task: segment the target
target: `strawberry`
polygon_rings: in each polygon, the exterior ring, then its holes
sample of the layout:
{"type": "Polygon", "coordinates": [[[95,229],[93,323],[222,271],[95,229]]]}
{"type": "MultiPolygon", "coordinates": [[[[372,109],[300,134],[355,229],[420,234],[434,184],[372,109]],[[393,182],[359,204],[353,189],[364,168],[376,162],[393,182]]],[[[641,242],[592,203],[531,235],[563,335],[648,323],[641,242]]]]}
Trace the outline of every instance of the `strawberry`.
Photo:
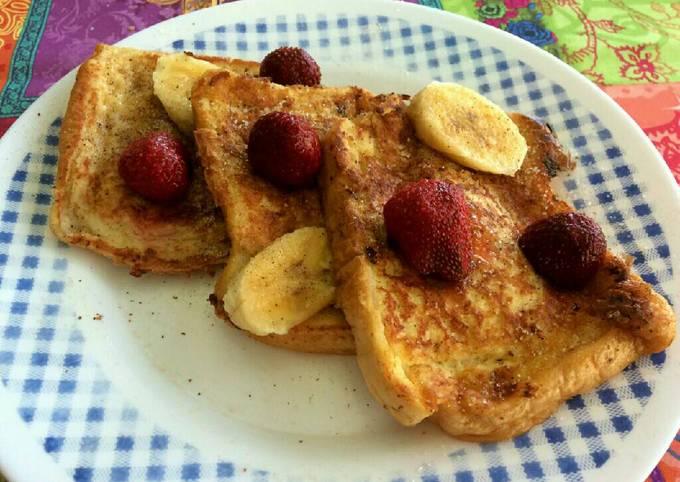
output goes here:
{"type": "Polygon", "coordinates": [[[254,171],[261,176],[280,187],[289,188],[298,188],[312,185],[321,164],[321,145],[317,133],[304,117],[282,112],[272,112],[258,119],[250,132],[247,149],[248,159],[254,171]]]}
{"type": "Polygon", "coordinates": [[[309,86],[319,85],[321,77],[320,68],[314,59],[303,49],[296,47],[280,47],[266,55],[261,64],[260,69],[260,76],[265,77],[269,77],[273,82],[284,85],[292,85],[299,84],[309,86]]]}
{"type": "Polygon", "coordinates": [[[415,270],[424,275],[436,275],[446,280],[454,282],[462,281],[468,274],[471,268],[472,249],[470,227],[470,210],[461,187],[443,181],[423,179],[416,182],[409,183],[399,189],[384,206],[383,213],[388,236],[396,245],[405,259],[415,270]]]}
{"type": "Polygon", "coordinates": [[[602,230],[595,221],[583,214],[576,212],[567,212],[554,215],[536,222],[527,227],[518,240],[520,248],[536,272],[558,288],[569,289],[579,289],[584,287],[602,265],[607,246],[602,230]]]}
{"type": "Polygon", "coordinates": [[[154,131],[131,143],[124,152],[118,162],[118,172],[128,187],[146,199],[153,202],[166,203],[178,201],[186,195],[190,182],[190,171],[188,161],[188,155],[181,141],[168,132],[154,131]]]}

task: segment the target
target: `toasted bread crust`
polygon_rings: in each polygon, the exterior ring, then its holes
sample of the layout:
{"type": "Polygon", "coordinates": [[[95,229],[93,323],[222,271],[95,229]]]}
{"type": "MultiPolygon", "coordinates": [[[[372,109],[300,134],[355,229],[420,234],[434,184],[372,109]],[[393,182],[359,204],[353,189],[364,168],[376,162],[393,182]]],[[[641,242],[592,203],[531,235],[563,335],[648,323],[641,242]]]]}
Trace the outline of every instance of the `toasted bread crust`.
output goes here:
{"type": "MultiPolygon", "coordinates": [[[[133,275],[145,272],[172,273],[205,269],[224,262],[230,249],[223,218],[206,189],[200,164],[194,162],[192,185],[187,199],[173,205],[159,205],[148,202],[128,190],[117,175],[117,160],[129,143],[152,130],[164,130],[181,137],[153,93],[152,75],[159,53],[99,45],[93,56],[80,67],[61,128],[59,151],[59,163],[50,220],[50,226],[54,234],[66,243],[87,248],[107,257],[116,263],[130,267],[133,275]]],[[[235,71],[257,70],[257,63],[215,58],[207,59],[235,71]]]]}
{"type": "Polygon", "coordinates": [[[246,148],[251,127],[258,118],[271,111],[280,110],[304,116],[323,138],[335,119],[343,117],[350,118],[364,111],[388,106],[397,100],[391,98],[383,99],[357,87],[330,88],[297,86],[284,87],[270,82],[266,79],[232,75],[227,72],[219,72],[204,76],[194,90],[192,98],[196,123],[195,135],[208,186],[225,214],[229,233],[233,240],[234,249],[252,257],[280,236],[303,226],[323,226],[323,220],[317,188],[289,190],[280,188],[252,173],[247,161],[246,148]]]}
{"type": "MultiPolygon", "coordinates": [[[[305,116],[323,139],[335,118],[351,118],[365,111],[388,109],[402,101],[399,96],[378,97],[358,87],[333,88],[294,86],[282,87],[265,79],[230,75],[226,71],[204,76],[194,90],[192,96],[196,125],[195,135],[208,186],[227,219],[227,230],[233,243],[227,269],[214,291],[214,299],[221,300],[227,288],[219,283],[227,283],[231,274],[235,274],[247,260],[284,234],[305,226],[320,226],[324,224],[318,190],[313,188],[292,191],[281,189],[252,173],[247,163],[246,146],[251,126],[261,116],[271,111],[281,110],[305,116]]],[[[354,354],[354,345],[350,329],[340,311],[334,308],[327,308],[294,328],[287,334],[253,338],[268,344],[298,351],[318,353],[354,354]]],[[[216,301],[216,314],[229,321],[218,300],[216,301]]]]}
{"type": "MultiPolygon", "coordinates": [[[[294,327],[286,335],[279,335],[257,336],[247,332],[248,336],[259,342],[272,346],[298,352],[341,355],[351,355],[355,354],[354,340],[350,329],[341,311],[333,307],[328,307],[323,310],[307,321],[294,327]]],[[[225,321],[229,321],[229,317],[224,308],[222,300],[216,289],[216,293],[210,296],[210,301],[213,305],[217,316],[225,321]]]]}
{"type": "Polygon", "coordinates": [[[533,382],[542,388],[532,396],[508,399],[494,404],[487,410],[473,412],[456,404],[441,405],[433,417],[446,432],[468,441],[483,442],[504,440],[525,432],[550,417],[564,401],[577,394],[589,392],[606,380],[616,375],[645,352],[639,340],[628,331],[613,327],[598,339],[567,354],[558,365],[539,373],[533,382]]]}
{"type": "Polygon", "coordinates": [[[309,353],[340,355],[355,355],[354,340],[349,326],[346,322],[342,311],[333,307],[328,307],[303,323],[294,327],[286,335],[278,335],[258,336],[249,334],[250,337],[268,345],[293,351],[309,353]]]}
{"type": "Polygon", "coordinates": [[[361,121],[341,122],[329,137],[321,180],[327,226],[339,285],[338,299],[355,336],[359,364],[371,392],[399,422],[409,426],[431,416],[451,435],[474,441],[501,440],[520,434],[551,415],[565,399],[596,387],[640,356],[664,349],[675,336],[675,317],[665,300],[633,273],[624,261],[609,252],[595,279],[581,292],[557,291],[536,275],[516,245],[517,236],[528,224],[551,214],[571,210],[551,189],[549,181],[553,168],[567,168],[572,162],[547,127],[534,120],[517,114],[511,115],[530,147],[522,168],[515,177],[473,173],[453,163],[419,143],[407,118],[400,112],[383,115],[368,115],[361,121]],[[473,214],[475,269],[461,286],[419,276],[406,265],[386,241],[381,207],[401,183],[425,177],[444,179],[463,186],[473,214]]]}

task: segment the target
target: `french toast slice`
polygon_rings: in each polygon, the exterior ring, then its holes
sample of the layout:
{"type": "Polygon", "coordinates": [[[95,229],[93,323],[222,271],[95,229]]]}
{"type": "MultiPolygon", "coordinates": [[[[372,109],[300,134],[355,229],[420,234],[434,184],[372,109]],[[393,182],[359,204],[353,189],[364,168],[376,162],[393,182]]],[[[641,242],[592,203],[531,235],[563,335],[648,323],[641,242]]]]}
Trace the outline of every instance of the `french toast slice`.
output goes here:
{"type": "Polygon", "coordinates": [[[534,119],[518,114],[510,115],[530,147],[521,169],[513,178],[466,170],[419,142],[405,113],[396,111],[382,115],[371,113],[351,122],[341,121],[328,136],[321,182],[326,223],[338,286],[337,301],[352,328],[360,367],[371,392],[402,425],[413,425],[430,416],[450,435],[473,441],[494,441],[516,436],[549,417],[565,399],[590,390],[616,374],[640,356],[664,350],[675,337],[675,317],[667,302],[630,270],[630,265],[610,252],[594,280],[581,291],[556,291],[535,273],[517,246],[517,238],[528,224],[553,214],[573,209],[557,198],[550,185],[549,169],[566,168],[571,161],[549,129],[534,119]],[[462,186],[471,209],[474,268],[466,280],[458,285],[422,276],[407,266],[387,241],[382,212],[383,206],[401,184],[423,178],[442,179],[462,186]]]}
{"type": "MultiPolygon", "coordinates": [[[[322,140],[334,121],[341,118],[352,119],[363,112],[388,110],[402,103],[401,95],[377,96],[357,87],[329,88],[325,87],[283,86],[272,83],[267,79],[232,75],[226,72],[204,75],[192,92],[192,101],[196,125],[195,136],[208,185],[217,203],[225,214],[227,229],[232,245],[227,265],[216,286],[211,299],[219,316],[227,319],[222,302],[229,282],[245,265],[248,260],[281,236],[302,227],[324,226],[318,190],[314,188],[291,190],[281,189],[251,172],[247,159],[247,141],[252,126],[257,119],[267,113],[278,110],[304,116],[317,131],[322,140]]],[[[350,331],[341,312],[330,306],[283,335],[253,336],[264,343],[300,351],[345,354],[353,353],[354,347],[350,331]]]]}
{"type": "MultiPolygon", "coordinates": [[[[91,58],[80,67],[61,128],[58,171],[49,225],[56,237],[69,244],[84,247],[112,259],[115,263],[128,266],[134,275],[145,272],[170,273],[205,269],[224,262],[230,248],[223,217],[206,188],[200,163],[193,162],[191,187],[187,198],[175,204],[165,205],[148,202],[128,189],[117,172],[118,159],[129,144],[149,132],[157,130],[167,131],[183,139],[190,152],[194,151],[192,139],[183,138],[154,94],[152,75],[161,53],[103,45],[99,45],[91,58]]],[[[215,57],[199,57],[234,73],[258,73],[258,63],[215,57]]]]}

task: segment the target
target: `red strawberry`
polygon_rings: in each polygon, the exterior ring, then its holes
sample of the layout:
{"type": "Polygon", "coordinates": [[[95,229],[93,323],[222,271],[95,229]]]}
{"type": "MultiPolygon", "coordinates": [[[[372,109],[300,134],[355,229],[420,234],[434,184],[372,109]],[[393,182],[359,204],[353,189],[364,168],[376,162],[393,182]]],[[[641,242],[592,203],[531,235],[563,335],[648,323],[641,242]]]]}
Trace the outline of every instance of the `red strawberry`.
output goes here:
{"type": "Polygon", "coordinates": [[[154,131],[133,142],[128,146],[119,160],[118,167],[119,173],[129,188],[148,200],[163,203],[177,201],[186,195],[189,187],[190,173],[188,162],[188,156],[180,140],[167,132],[159,131],[154,131]]]}
{"type": "Polygon", "coordinates": [[[309,86],[319,85],[321,77],[320,68],[314,59],[303,49],[296,47],[281,47],[266,55],[261,64],[260,69],[260,76],[265,77],[269,77],[273,82],[284,85],[292,85],[299,84],[309,86]]]}
{"type": "Polygon", "coordinates": [[[469,208],[462,188],[443,181],[423,179],[408,184],[399,189],[384,206],[383,212],[388,236],[394,241],[408,263],[421,274],[426,275],[432,274],[453,282],[459,282],[467,276],[471,268],[471,259],[472,255],[469,208]]]}
{"type": "Polygon", "coordinates": [[[554,215],[536,222],[527,227],[518,240],[520,248],[536,272],[557,287],[567,289],[580,289],[594,276],[602,264],[607,246],[602,230],[595,221],[583,214],[576,212],[568,212],[554,215]]]}
{"type": "Polygon", "coordinates": [[[321,147],[318,135],[312,126],[303,117],[281,112],[272,112],[258,119],[250,132],[247,149],[248,159],[255,172],[280,187],[293,188],[299,188],[313,184],[316,175],[320,168],[321,162],[321,147]]]}

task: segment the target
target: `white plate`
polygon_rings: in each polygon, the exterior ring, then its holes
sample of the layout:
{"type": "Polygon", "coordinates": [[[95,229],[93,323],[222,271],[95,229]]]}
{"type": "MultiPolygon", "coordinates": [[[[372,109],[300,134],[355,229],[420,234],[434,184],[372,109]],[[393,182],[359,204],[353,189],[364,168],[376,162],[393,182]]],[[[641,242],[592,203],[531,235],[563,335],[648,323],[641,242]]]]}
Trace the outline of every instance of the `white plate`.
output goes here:
{"type": "MultiPolygon", "coordinates": [[[[579,480],[641,480],[654,467],[678,427],[679,344],[665,353],[643,359],[595,392],[569,401],[549,421],[511,442],[481,445],[451,440],[428,422],[410,430],[397,425],[371,400],[352,357],[301,355],[259,345],[215,318],[206,300],[214,281],[207,276],[134,278],[99,256],[58,243],[45,226],[56,159],[56,141],[74,75],[70,73],[33,104],[0,141],[0,190],[5,200],[0,222],[0,339],[0,468],[14,481],[55,480],[326,480],[501,480],[536,478],[579,480]]],[[[556,181],[563,193],[602,224],[612,249],[635,256],[635,268],[665,294],[678,294],[678,255],[668,245],[680,237],[677,216],[680,200],[671,174],[645,135],[617,105],[572,69],[538,48],[507,34],[455,15],[403,3],[357,0],[336,3],[264,0],[233,3],[172,19],[130,37],[121,44],[149,49],[190,50],[255,59],[281,44],[301,44],[320,62],[326,84],[359,84],[375,90],[413,93],[432,79],[454,80],[475,88],[506,108],[546,118],[580,162],[574,174],[556,181]]]]}

